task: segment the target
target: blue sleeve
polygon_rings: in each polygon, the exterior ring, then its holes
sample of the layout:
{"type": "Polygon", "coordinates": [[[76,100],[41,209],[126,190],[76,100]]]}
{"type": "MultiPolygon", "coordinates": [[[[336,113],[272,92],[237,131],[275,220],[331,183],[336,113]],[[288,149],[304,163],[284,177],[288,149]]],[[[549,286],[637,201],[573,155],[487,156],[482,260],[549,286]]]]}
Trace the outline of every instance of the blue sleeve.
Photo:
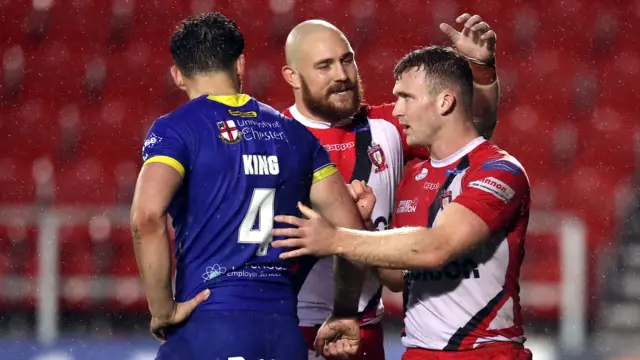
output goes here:
{"type": "Polygon", "coordinates": [[[142,157],[144,164],[156,162],[167,164],[175,169],[184,177],[185,173],[185,169],[189,169],[189,155],[188,148],[183,138],[176,127],[172,124],[167,117],[161,117],[154,122],[148,132],[144,142],[142,153],[142,157]]]}

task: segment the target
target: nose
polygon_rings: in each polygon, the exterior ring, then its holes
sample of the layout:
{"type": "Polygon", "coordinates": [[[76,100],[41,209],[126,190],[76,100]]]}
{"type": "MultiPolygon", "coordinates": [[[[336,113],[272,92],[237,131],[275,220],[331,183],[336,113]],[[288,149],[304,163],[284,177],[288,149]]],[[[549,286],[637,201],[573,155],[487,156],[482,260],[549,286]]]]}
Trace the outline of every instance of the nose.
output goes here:
{"type": "Polygon", "coordinates": [[[392,111],[392,116],[393,116],[399,119],[403,116],[403,112],[400,103],[400,101],[397,101],[394,106],[394,107],[392,111]]]}
{"type": "Polygon", "coordinates": [[[335,71],[336,81],[346,81],[348,78],[348,76],[343,64],[340,64],[334,68],[336,69],[335,71]]]}

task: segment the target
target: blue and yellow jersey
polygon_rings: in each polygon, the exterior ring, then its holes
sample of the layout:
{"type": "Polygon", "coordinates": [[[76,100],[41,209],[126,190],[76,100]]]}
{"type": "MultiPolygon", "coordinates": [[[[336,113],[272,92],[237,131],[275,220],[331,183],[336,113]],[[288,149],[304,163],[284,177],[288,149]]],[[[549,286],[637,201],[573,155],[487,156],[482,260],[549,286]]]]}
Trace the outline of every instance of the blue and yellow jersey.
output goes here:
{"type": "Polygon", "coordinates": [[[172,218],[176,234],[176,301],[188,300],[206,288],[212,289],[212,296],[197,309],[243,310],[295,313],[296,295],[292,287],[290,262],[278,259],[283,250],[270,247],[272,227],[285,225],[274,224],[273,217],[277,214],[298,214],[297,201],[308,202],[311,184],[337,172],[327,153],[317,140],[304,126],[245,94],[229,96],[204,96],[196,98],[167,115],[158,118],[151,127],[144,142],[143,159],[145,164],[159,162],[172,167],[183,176],[183,182],[172,200],[168,211],[172,218]]]}

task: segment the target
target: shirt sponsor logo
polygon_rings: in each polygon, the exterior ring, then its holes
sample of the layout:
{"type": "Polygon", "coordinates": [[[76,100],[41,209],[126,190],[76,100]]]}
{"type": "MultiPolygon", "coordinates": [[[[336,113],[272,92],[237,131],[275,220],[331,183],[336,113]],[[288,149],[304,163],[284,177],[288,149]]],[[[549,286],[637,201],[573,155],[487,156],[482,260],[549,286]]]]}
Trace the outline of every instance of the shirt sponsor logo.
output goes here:
{"type": "Polygon", "coordinates": [[[436,190],[440,188],[440,184],[438,183],[434,183],[426,182],[423,186],[424,189],[431,190],[436,190]]]}
{"type": "Polygon", "coordinates": [[[286,140],[286,136],[282,130],[282,125],[278,122],[272,122],[263,120],[243,119],[238,119],[237,121],[238,127],[240,127],[243,138],[248,141],[259,140],[259,141],[280,140],[278,141],[286,140]]]}
{"type": "Polygon", "coordinates": [[[441,270],[437,271],[429,270],[407,270],[403,271],[404,279],[409,282],[432,282],[449,280],[472,279],[470,278],[476,279],[480,278],[480,275],[477,263],[472,259],[468,258],[464,259],[455,260],[448,264],[441,270]]]}
{"type": "Polygon", "coordinates": [[[481,180],[476,180],[471,182],[469,186],[486,192],[493,195],[502,201],[506,203],[510,201],[513,197],[515,195],[515,191],[511,187],[505,183],[493,177],[488,177],[481,180]]]}
{"type": "Polygon", "coordinates": [[[407,213],[412,213],[416,211],[418,203],[418,198],[415,198],[411,200],[401,200],[398,205],[397,209],[396,214],[407,213]]]}
{"type": "Polygon", "coordinates": [[[337,151],[344,151],[349,149],[355,147],[355,143],[353,142],[346,142],[348,143],[328,144],[323,145],[328,152],[337,151]]]}
{"type": "Polygon", "coordinates": [[[238,128],[233,120],[224,120],[216,123],[220,134],[218,136],[224,143],[229,144],[234,144],[238,143],[241,139],[242,133],[238,131],[238,128]]]}
{"type": "Polygon", "coordinates": [[[416,180],[414,181],[420,181],[424,179],[428,174],[428,169],[426,168],[422,168],[424,169],[421,169],[420,173],[417,174],[414,179],[416,180]]]}

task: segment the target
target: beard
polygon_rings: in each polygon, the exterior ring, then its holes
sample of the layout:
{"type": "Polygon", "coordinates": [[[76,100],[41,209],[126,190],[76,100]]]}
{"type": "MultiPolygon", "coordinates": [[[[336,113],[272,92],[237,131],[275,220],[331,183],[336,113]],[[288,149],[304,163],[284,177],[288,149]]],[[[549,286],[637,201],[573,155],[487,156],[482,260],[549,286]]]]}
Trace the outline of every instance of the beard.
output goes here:
{"type": "Polygon", "coordinates": [[[301,77],[301,81],[302,101],[309,112],[315,116],[333,124],[352,117],[356,114],[360,107],[363,96],[363,89],[358,77],[355,82],[349,80],[334,84],[322,94],[316,94],[312,93],[306,81],[301,77]],[[331,101],[330,98],[332,94],[347,90],[351,91],[352,96],[347,102],[337,103],[331,101]]]}

